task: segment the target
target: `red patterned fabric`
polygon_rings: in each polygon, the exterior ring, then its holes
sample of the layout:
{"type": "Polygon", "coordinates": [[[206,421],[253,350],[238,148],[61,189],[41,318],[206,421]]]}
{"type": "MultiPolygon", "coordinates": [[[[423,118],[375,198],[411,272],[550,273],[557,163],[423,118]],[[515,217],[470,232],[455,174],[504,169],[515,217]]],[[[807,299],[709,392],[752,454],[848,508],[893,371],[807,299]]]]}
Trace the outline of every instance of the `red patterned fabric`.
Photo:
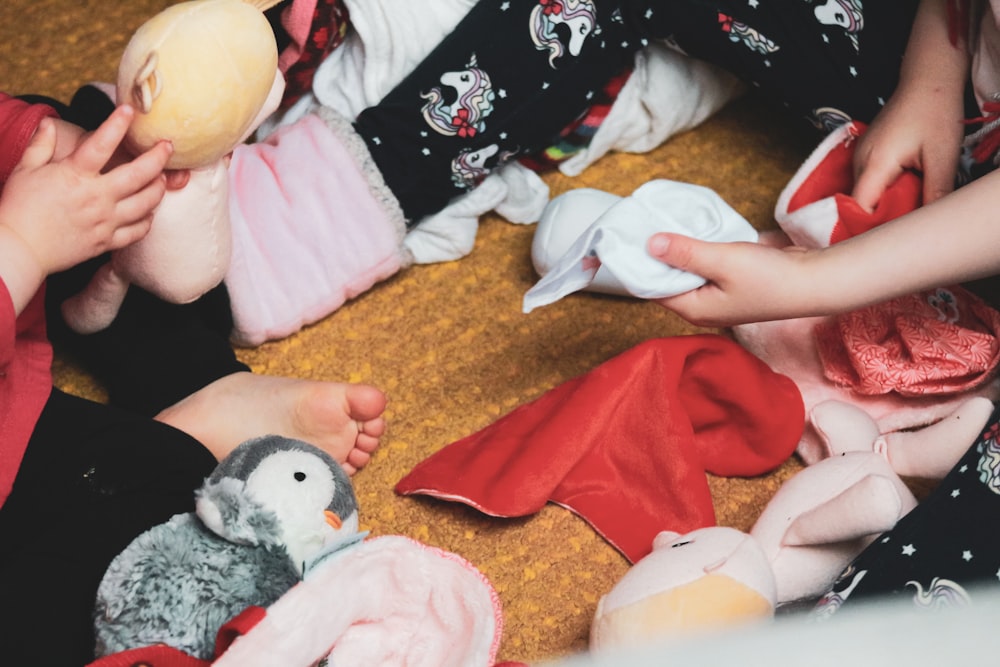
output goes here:
{"type": "Polygon", "coordinates": [[[960,287],[934,289],[854,311],[826,321],[816,327],[816,339],[826,378],[837,384],[867,396],[894,392],[906,396],[956,393],[977,387],[991,379],[1000,361],[1000,314],[976,296],[960,287]]]}
{"type": "Polygon", "coordinates": [[[775,468],[792,454],[804,429],[804,410],[801,396],[793,381],[770,370],[768,366],[726,337],[706,334],[648,340],[583,375],[560,385],[479,432],[451,444],[417,465],[395,488],[402,495],[421,494],[466,503],[492,516],[515,517],[536,513],[549,501],[575,511],[633,563],[650,552],[654,536],[663,529],[684,533],[716,523],[706,472],[722,476],[756,476],[775,468]]]}
{"type": "MultiPolygon", "coordinates": [[[[343,42],[349,23],[348,11],[341,0],[316,0],[307,36],[301,44],[294,44],[290,48],[299,57],[284,70],[286,86],[280,108],[287,108],[293,104],[311,89],[315,71],[329,53],[343,42]]],[[[290,34],[298,32],[294,30],[288,30],[290,34]]]]}

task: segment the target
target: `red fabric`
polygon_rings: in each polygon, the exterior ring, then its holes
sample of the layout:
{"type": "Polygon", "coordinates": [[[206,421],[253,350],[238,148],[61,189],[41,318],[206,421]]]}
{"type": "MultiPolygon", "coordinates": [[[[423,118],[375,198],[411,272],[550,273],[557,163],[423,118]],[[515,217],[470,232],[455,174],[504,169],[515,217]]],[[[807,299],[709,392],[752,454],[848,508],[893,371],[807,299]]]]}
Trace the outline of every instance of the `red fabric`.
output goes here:
{"type": "MultiPolygon", "coordinates": [[[[51,390],[51,373],[52,349],[47,339],[44,315],[44,289],[40,290],[19,316],[15,314],[12,301],[5,285],[0,280],[0,507],[9,495],[31,433],[51,390]]],[[[21,157],[42,118],[56,114],[49,106],[31,105],[0,93],[0,189],[21,157]]]]}
{"type": "Polygon", "coordinates": [[[826,321],[816,327],[815,336],[826,377],[836,384],[866,395],[886,394],[893,391],[904,396],[957,393],[976,388],[990,380],[1000,361],[1000,314],[976,296],[960,287],[934,289],[847,313],[826,321]]]}
{"type": "Polygon", "coordinates": [[[215,648],[215,656],[217,657],[223,654],[235,640],[246,634],[266,616],[266,609],[258,606],[250,606],[220,628],[217,634],[215,648]]]}
{"type": "Polygon", "coordinates": [[[286,79],[286,86],[280,108],[288,108],[311,89],[314,75],[317,68],[333,50],[343,42],[349,23],[348,11],[341,0],[296,0],[282,13],[282,22],[293,42],[279,57],[279,65],[286,79]]]}
{"type": "Polygon", "coordinates": [[[0,92],[0,188],[4,184],[26,148],[38,125],[44,117],[57,115],[50,106],[37,104],[32,105],[0,92]]]}
{"type": "Polygon", "coordinates": [[[90,663],[85,667],[209,667],[211,663],[191,656],[177,649],[163,645],[157,645],[125,651],[102,657],[90,663]]]}
{"type": "MultiPolygon", "coordinates": [[[[847,141],[837,143],[809,173],[789,201],[788,210],[790,214],[818,201],[831,197],[836,201],[837,220],[829,220],[831,230],[829,244],[833,244],[872,229],[920,206],[922,202],[922,183],[919,175],[911,171],[904,171],[895,182],[886,189],[873,212],[869,212],[859,205],[849,194],[854,188],[853,155],[858,141],[847,141]]],[[[849,134],[856,137],[862,135],[867,128],[863,123],[854,122],[849,134]]]]}
{"type": "MultiPolygon", "coordinates": [[[[213,663],[192,656],[172,647],[162,644],[123,651],[102,657],[90,663],[85,667],[209,667],[213,663]]],[[[221,627],[216,637],[215,656],[217,658],[226,651],[233,641],[250,631],[266,614],[266,609],[252,605],[221,627]]]]}
{"type": "Polygon", "coordinates": [[[765,473],[783,462],[794,450],[804,426],[804,411],[800,394],[791,380],[770,370],[764,363],[723,336],[706,334],[649,340],[522,406],[481,431],[449,445],[421,463],[395,486],[398,494],[421,494],[461,501],[493,516],[514,517],[535,513],[550,501],[574,511],[633,562],[650,552],[654,536],[663,529],[683,533],[716,523],[705,472],[726,476],[751,476],[765,473]]]}

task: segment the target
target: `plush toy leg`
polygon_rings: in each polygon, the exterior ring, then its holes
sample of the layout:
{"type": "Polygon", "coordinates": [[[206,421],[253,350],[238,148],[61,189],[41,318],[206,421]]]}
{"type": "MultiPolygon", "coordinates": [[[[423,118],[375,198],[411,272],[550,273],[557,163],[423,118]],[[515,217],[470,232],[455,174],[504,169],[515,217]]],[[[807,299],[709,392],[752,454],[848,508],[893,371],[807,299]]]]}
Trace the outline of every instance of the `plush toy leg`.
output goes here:
{"type": "Polygon", "coordinates": [[[973,440],[978,436],[993,410],[993,403],[985,397],[973,397],[960,404],[949,414],[934,423],[919,429],[895,431],[882,434],[876,422],[863,409],[848,403],[832,400],[822,402],[811,411],[810,416],[813,425],[827,446],[829,456],[839,456],[852,451],[873,451],[880,454],[888,460],[897,475],[938,480],[944,477],[973,440]]]}
{"type": "Polygon", "coordinates": [[[233,236],[232,262],[225,280],[232,301],[235,343],[251,345],[286,336],[332,313],[345,302],[398,271],[408,262],[401,245],[405,226],[399,205],[385,186],[364,145],[345,120],[329,110],[323,109],[273,133],[265,142],[237,147],[230,166],[230,212],[233,236]]]}
{"type": "Polygon", "coordinates": [[[69,298],[62,305],[63,316],[68,326],[79,334],[90,334],[107,328],[115,318],[128,291],[129,282],[123,278],[116,272],[111,263],[103,265],[96,273],[84,291],[69,298]]]}
{"type": "Polygon", "coordinates": [[[851,602],[893,598],[912,601],[912,609],[938,613],[944,608],[973,604],[998,590],[998,543],[993,528],[1000,513],[1000,478],[998,437],[1000,412],[994,412],[978,435],[933,492],[900,520],[893,529],[872,542],[843,572],[838,580],[821,600],[814,613],[822,618],[846,607],[864,608],[851,602]]]}
{"type": "Polygon", "coordinates": [[[943,478],[981,432],[993,411],[993,402],[983,397],[974,397],[962,404],[953,412],[936,423],[918,430],[894,432],[881,437],[875,443],[875,450],[886,456],[895,471],[900,475],[933,479],[943,478]]]}
{"type": "Polygon", "coordinates": [[[533,514],[550,501],[567,507],[582,517],[633,562],[648,553],[656,535],[665,529],[684,533],[716,522],[705,471],[724,476],[751,476],[771,470],[791,454],[801,434],[804,418],[800,395],[789,379],[775,373],[730,340],[718,335],[696,335],[650,340],[555,388],[529,404],[521,406],[492,425],[445,448],[423,462],[397,484],[396,491],[402,495],[421,494],[464,502],[490,515],[510,517],[533,514]]]}

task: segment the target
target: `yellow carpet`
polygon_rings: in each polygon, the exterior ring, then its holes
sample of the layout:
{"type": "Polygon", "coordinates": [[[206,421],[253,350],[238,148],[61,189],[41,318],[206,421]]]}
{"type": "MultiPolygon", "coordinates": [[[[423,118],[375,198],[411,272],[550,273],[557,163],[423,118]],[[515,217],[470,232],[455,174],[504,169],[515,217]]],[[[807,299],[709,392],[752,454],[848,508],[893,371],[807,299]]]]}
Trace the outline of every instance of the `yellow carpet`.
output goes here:
{"type": "MultiPolygon", "coordinates": [[[[533,662],[585,649],[589,625],[598,599],[627,571],[628,563],[577,516],[551,505],[534,517],[516,520],[491,519],[461,505],[395,496],[392,486],[417,463],[446,444],[482,428],[519,405],[647,339],[700,331],[655,305],[628,299],[578,294],[524,316],[520,310],[522,294],[537,280],[528,257],[533,229],[486,216],[473,253],[460,261],[407,269],[300,334],[239,354],[256,372],[318,379],[364,381],[383,387],[389,394],[389,431],[372,464],[355,477],[364,528],[376,535],[402,534],[462,555],[482,570],[498,591],[507,621],[499,659],[533,662]]],[[[741,100],[698,129],[678,137],[648,155],[614,155],[574,180],[555,174],[546,177],[554,195],[575,187],[596,187],[624,195],[653,177],[690,182],[712,187],[758,228],[770,227],[776,195],[812,146],[801,136],[789,136],[787,119],[776,118],[753,101],[741,100]]],[[[81,2],[77,0],[23,0],[0,3],[0,89],[13,93],[36,92],[66,99],[87,80],[113,80],[117,59],[132,30],[146,17],[172,3],[167,0],[130,0],[126,2],[81,2]]],[[[793,459],[773,474],[755,480],[710,478],[719,523],[747,530],[780,483],[800,467],[793,459]]],[[[89,377],[57,361],[57,382],[69,391],[100,399],[104,395],[89,377]]]]}

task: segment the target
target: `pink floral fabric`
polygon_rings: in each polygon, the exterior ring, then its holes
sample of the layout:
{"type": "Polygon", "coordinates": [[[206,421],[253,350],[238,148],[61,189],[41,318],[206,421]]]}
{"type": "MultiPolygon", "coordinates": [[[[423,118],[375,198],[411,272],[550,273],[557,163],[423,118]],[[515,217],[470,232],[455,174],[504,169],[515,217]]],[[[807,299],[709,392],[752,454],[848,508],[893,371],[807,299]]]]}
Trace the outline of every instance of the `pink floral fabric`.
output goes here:
{"type": "Polygon", "coordinates": [[[817,326],[814,332],[825,376],[831,381],[861,394],[876,395],[894,392],[906,396],[958,393],[981,385],[991,379],[1000,361],[1000,314],[972,293],[960,287],[935,289],[896,299],[825,320],[817,326]]]}

